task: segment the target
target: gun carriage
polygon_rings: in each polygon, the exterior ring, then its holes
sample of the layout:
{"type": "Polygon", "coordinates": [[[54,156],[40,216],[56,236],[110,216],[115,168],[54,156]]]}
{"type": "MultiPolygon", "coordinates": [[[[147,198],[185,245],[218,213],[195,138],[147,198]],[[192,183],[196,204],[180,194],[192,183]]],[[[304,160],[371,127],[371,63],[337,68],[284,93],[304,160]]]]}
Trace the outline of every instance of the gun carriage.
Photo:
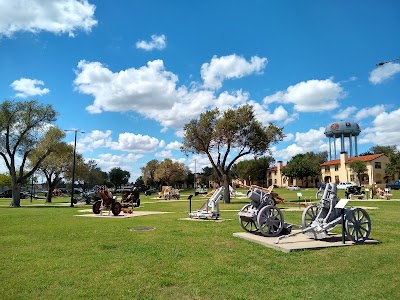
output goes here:
{"type": "MultiPolygon", "coordinates": [[[[224,188],[225,187],[221,187],[214,191],[214,192],[210,198],[210,199],[205,202],[204,203],[196,212],[190,212],[189,215],[190,218],[209,219],[213,219],[217,220],[218,219],[220,215],[219,210],[219,206],[218,202],[223,198],[224,188]]],[[[191,196],[190,199],[191,201],[191,196]]]]}
{"type": "Polygon", "coordinates": [[[115,216],[119,215],[123,208],[129,210],[127,211],[132,211],[134,207],[139,207],[140,205],[139,191],[122,191],[122,202],[117,202],[117,197],[112,195],[112,194],[106,186],[99,186],[97,191],[101,199],[95,202],[92,207],[93,213],[102,215],[104,210],[108,210],[108,216],[112,212],[115,216]]]}
{"type": "Polygon", "coordinates": [[[251,185],[246,195],[251,200],[249,204],[245,205],[238,214],[241,227],[245,230],[251,233],[259,232],[265,236],[272,237],[277,236],[282,233],[290,233],[291,231],[292,225],[285,223],[283,215],[280,209],[276,205],[276,199],[283,201],[277,193],[272,193],[273,185],[268,188],[259,187],[255,185],[251,185]]]}
{"type": "Polygon", "coordinates": [[[344,225],[345,232],[349,239],[356,243],[361,243],[368,239],[371,231],[371,221],[367,212],[361,208],[335,208],[339,201],[337,194],[337,186],[333,183],[327,183],[324,193],[320,202],[318,205],[311,205],[306,208],[302,215],[302,230],[286,235],[280,236],[276,242],[279,243],[280,239],[287,238],[302,233],[314,239],[323,239],[328,237],[328,233],[344,220],[344,225]]]}

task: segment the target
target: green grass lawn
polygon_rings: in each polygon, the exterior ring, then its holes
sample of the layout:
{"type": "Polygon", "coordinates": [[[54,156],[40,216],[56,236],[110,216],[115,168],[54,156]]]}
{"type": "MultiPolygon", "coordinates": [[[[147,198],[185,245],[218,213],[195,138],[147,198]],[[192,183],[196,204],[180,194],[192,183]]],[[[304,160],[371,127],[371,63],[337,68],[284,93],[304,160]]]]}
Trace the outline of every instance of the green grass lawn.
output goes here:
{"type": "MultiPolygon", "coordinates": [[[[188,216],[189,203],[186,197],[194,191],[183,191],[180,201],[164,201],[152,196],[141,195],[142,206],[138,210],[170,212],[163,214],[121,219],[91,218],[76,217],[80,210],[92,207],[83,203],[71,208],[67,197],[55,198],[51,204],[45,204],[44,199],[32,200],[21,200],[22,208],[9,208],[10,199],[0,199],[0,282],[0,299],[213,299],[400,299],[400,201],[351,201],[349,205],[375,207],[368,210],[372,223],[371,238],[381,241],[376,245],[364,245],[284,253],[233,237],[233,233],[242,231],[237,216],[237,211],[250,201],[240,198],[233,198],[231,204],[220,204],[221,216],[226,222],[197,222],[177,220],[188,216]],[[150,227],[156,229],[148,231],[131,231],[138,227],[150,227]]],[[[301,211],[284,212],[285,221],[301,224],[301,211]]],[[[297,192],[276,189],[286,202],[297,200],[297,192]]],[[[199,195],[193,198],[192,209],[196,211],[206,199],[199,195]]],[[[315,200],[316,189],[302,189],[303,197],[315,200]]]]}

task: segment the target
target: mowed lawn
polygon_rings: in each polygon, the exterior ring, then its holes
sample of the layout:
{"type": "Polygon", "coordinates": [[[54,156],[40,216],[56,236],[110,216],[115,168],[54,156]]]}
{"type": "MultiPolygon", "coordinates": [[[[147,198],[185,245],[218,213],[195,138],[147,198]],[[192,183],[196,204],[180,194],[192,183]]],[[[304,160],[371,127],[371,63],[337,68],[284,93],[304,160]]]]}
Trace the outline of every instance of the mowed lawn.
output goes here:
{"type": "MultiPolygon", "coordinates": [[[[378,240],[380,244],[312,250],[284,253],[233,237],[233,233],[243,231],[238,221],[237,212],[250,201],[243,197],[232,198],[232,204],[220,204],[222,222],[201,222],[178,220],[188,216],[189,203],[186,197],[194,191],[182,191],[181,201],[165,201],[152,196],[141,195],[142,206],[137,211],[155,211],[167,213],[130,218],[88,218],[75,216],[92,207],[81,202],[73,208],[68,207],[69,198],[56,198],[52,204],[44,204],[44,200],[22,200],[22,208],[9,208],[10,199],[0,199],[0,282],[0,299],[263,299],[400,299],[400,201],[350,201],[349,206],[366,207],[372,222],[371,238],[378,240]],[[135,231],[131,229],[145,227],[155,229],[146,231],[135,231]]],[[[301,224],[301,211],[283,211],[286,222],[301,224]]],[[[278,193],[288,202],[297,199],[297,192],[277,189],[278,193]]],[[[315,201],[316,189],[300,190],[304,198],[315,201]]],[[[197,210],[206,199],[199,195],[193,198],[192,209],[197,210]]],[[[400,199],[400,191],[393,191],[395,199],[400,199]]],[[[286,204],[279,207],[297,207],[297,204],[286,204]]],[[[340,226],[334,230],[340,232],[340,226]]]]}

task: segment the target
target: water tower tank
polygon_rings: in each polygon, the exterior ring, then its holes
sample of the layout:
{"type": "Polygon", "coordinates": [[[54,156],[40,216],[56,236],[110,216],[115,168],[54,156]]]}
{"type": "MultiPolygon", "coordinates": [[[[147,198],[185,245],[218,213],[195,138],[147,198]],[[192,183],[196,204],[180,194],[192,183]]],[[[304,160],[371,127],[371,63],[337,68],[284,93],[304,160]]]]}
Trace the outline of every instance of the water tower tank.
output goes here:
{"type": "MultiPolygon", "coordinates": [[[[329,155],[331,160],[331,138],[335,139],[339,138],[341,142],[341,153],[345,152],[345,145],[344,138],[349,138],[350,158],[352,155],[352,137],[354,137],[355,152],[355,156],[357,156],[357,136],[360,134],[361,130],[358,124],[354,122],[348,121],[339,121],[330,124],[326,127],[324,132],[325,136],[329,138],[329,151],[330,149],[329,155]]],[[[336,141],[334,144],[335,159],[336,157],[336,141]]]]}

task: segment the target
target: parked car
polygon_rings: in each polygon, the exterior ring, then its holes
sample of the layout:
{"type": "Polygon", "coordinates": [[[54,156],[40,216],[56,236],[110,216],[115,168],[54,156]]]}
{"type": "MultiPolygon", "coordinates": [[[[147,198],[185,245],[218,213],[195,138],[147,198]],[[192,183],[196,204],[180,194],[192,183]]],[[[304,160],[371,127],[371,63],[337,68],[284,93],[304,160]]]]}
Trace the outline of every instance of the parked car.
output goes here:
{"type": "MultiPolygon", "coordinates": [[[[0,197],[3,198],[12,198],[12,190],[10,189],[8,190],[7,190],[2,193],[0,197]]],[[[20,192],[20,199],[24,199],[28,197],[27,196],[28,194],[24,192],[20,192]]]]}
{"type": "Polygon", "coordinates": [[[291,185],[286,187],[288,188],[287,189],[292,191],[299,190],[300,190],[300,187],[291,185]]]}
{"type": "Polygon", "coordinates": [[[388,183],[386,183],[385,187],[388,188],[396,190],[400,189],[400,180],[398,180],[388,183]]]}
{"type": "Polygon", "coordinates": [[[337,189],[340,190],[345,190],[349,187],[354,186],[356,185],[350,182],[339,182],[337,185],[337,189]]]}

